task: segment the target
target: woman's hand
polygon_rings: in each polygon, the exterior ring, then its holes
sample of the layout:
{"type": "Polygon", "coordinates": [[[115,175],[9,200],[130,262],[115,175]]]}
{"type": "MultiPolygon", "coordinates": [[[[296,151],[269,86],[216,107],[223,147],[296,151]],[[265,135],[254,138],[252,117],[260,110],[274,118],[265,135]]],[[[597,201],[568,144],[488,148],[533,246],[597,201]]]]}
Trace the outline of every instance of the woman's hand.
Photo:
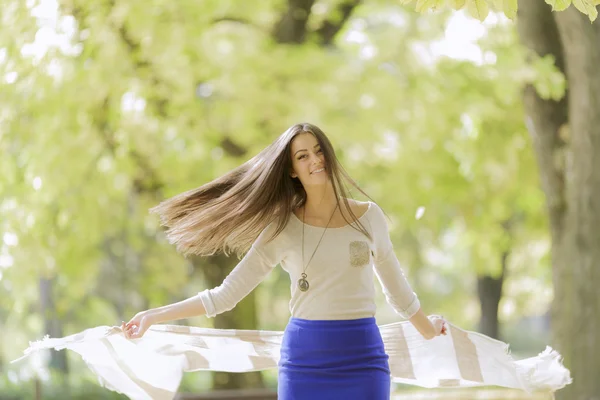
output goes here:
{"type": "Polygon", "coordinates": [[[127,339],[136,339],[141,338],[150,326],[154,323],[152,319],[152,314],[150,310],[146,311],[138,312],[128,323],[122,322],[121,328],[124,334],[127,339]]]}
{"type": "Polygon", "coordinates": [[[443,316],[436,315],[432,315],[428,317],[432,324],[434,328],[434,334],[435,336],[446,335],[447,333],[447,324],[443,317],[443,316]]]}
{"type": "Polygon", "coordinates": [[[199,295],[195,295],[185,300],[175,303],[152,309],[138,313],[128,322],[121,325],[122,330],[126,338],[131,339],[136,339],[141,338],[152,324],[160,324],[168,321],[205,315],[206,311],[199,295]]]}
{"type": "Polygon", "coordinates": [[[421,335],[427,340],[433,339],[435,337],[441,335],[446,335],[447,331],[447,324],[443,317],[444,316],[434,315],[426,316],[422,309],[420,307],[417,312],[409,318],[409,320],[421,335]]]}

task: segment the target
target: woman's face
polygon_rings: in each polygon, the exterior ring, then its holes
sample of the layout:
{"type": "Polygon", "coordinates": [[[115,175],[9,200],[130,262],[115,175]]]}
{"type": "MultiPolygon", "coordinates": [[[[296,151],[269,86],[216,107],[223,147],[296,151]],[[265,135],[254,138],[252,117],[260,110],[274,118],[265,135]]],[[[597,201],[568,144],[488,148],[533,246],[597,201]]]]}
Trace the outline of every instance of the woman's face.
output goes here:
{"type": "Polygon", "coordinates": [[[310,133],[301,133],[294,138],[291,144],[291,149],[292,171],[289,175],[293,178],[298,178],[301,182],[303,186],[325,184],[328,180],[328,176],[325,167],[325,161],[323,153],[319,144],[315,136],[310,133]]]}

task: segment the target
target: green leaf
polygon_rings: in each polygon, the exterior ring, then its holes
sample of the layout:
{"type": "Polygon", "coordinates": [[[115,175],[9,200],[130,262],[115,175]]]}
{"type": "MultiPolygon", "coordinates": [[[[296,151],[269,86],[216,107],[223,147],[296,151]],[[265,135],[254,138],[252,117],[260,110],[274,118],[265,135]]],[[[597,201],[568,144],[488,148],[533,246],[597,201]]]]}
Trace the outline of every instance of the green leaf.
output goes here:
{"type": "Polygon", "coordinates": [[[489,14],[489,7],[488,3],[484,0],[470,0],[467,4],[467,8],[470,15],[479,20],[483,22],[489,14]]]}
{"type": "Polygon", "coordinates": [[[465,6],[466,0],[450,0],[450,5],[453,9],[458,10],[462,9],[465,6]]]}
{"type": "Polygon", "coordinates": [[[532,63],[534,74],[532,82],[538,93],[542,98],[547,100],[550,99],[557,101],[561,99],[564,96],[566,88],[566,79],[562,72],[556,67],[555,60],[552,55],[546,55],[546,56],[536,58],[532,63]]]}
{"type": "Polygon", "coordinates": [[[578,10],[587,15],[592,22],[597,18],[598,14],[594,0],[573,0],[573,3],[578,10]]]}
{"type": "Polygon", "coordinates": [[[497,11],[503,11],[504,7],[504,0],[488,0],[489,5],[490,5],[492,10],[497,11]]]}
{"type": "Polygon", "coordinates": [[[434,10],[440,7],[442,4],[441,0],[418,0],[416,5],[415,10],[420,13],[423,13],[429,10],[434,10]]]}
{"type": "Polygon", "coordinates": [[[553,10],[554,11],[562,11],[568,8],[571,4],[571,0],[545,0],[547,4],[551,5],[553,10]]]}
{"type": "Polygon", "coordinates": [[[504,13],[509,19],[514,20],[517,14],[518,4],[518,0],[503,0],[503,11],[504,13]]]}

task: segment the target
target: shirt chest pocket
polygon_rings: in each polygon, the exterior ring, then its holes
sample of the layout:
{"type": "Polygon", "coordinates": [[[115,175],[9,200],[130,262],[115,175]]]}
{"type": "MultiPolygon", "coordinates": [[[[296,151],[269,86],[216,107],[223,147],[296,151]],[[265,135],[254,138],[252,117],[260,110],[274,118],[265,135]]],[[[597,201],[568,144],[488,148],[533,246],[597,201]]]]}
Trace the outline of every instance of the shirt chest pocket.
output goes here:
{"type": "Polygon", "coordinates": [[[362,267],[371,264],[371,257],[372,253],[370,247],[366,241],[353,241],[349,243],[349,253],[350,265],[353,267],[362,267]]]}

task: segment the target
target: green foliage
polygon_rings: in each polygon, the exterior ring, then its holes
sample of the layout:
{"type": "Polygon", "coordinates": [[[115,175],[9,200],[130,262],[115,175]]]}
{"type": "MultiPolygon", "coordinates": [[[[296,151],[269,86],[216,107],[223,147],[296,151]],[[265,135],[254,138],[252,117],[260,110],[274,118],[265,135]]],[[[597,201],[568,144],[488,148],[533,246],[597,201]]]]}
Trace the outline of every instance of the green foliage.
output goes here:
{"type": "Polygon", "coordinates": [[[594,21],[598,16],[597,7],[600,3],[600,1],[596,0],[546,0],[546,3],[550,4],[554,11],[562,11],[568,8],[572,4],[581,12],[589,16],[590,21],[594,21]]]}
{"type": "MultiPolygon", "coordinates": [[[[61,2],[55,25],[66,42],[32,58],[20,49],[34,41],[43,19],[35,20],[24,2],[14,0],[1,10],[4,24],[0,32],[0,77],[13,77],[0,83],[0,231],[4,239],[0,252],[13,266],[0,269],[0,319],[4,360],[16,358],[29,341],[43,335],[44,321],[39,312],[39,278],[55,278],[53,304],[66,335],[94,325],[114,325],[144,308],[157,306],[192,295],[204,288],[202,271],[195,271],[165,240],[156,219],[146,211],[162,199],[208,182],[254,155],[293,122],[310,121],[324,127],[348,172],[388,213],[396,250],[428,311],[443,313],[459,324],[474,325],[478,312],[472,284],[476,274],[499,274],[501,253],[514,253],[510,280],[537,275],[549,286],[544,255],[526,257],[530,244],[547,241],[543,202],[520,102],[522,85],[532,83],[545,98],[559,99],[567,84],[548,57],[526,62],[528,55],[518,46],[512,23],[491,27],[479,45],[487,61],[478,64],[443,57],[431,61],[420,52],[442,37],[452,11],[444,8],[445,3],[483,19],[491,11],[503,10],[511,19],[516,14],[516,0],[417,1],[418,11],[441,10],[425,18],[389,1],[364,2],[343,27],[334,46],[322,47],[314,37],[316,27],[329,18],[339,21],[335,2],[318,2],[309,24],[312,33],[304,44],[276,44],[271,31],[285,9],[280,1],[152,2],[137,0],[112,4],[71,0],[61,2]]],[[[286,320],[290,281],[279,269],[266,280],[259,295],[262,328],[281,330],[286,320]]],[[[525,292],[510,299],[524,308],[533,300],[525,292]]],[[[379,297],[382,320],[395,318],[379,297]]]]}
{"type": "MultiPolygon", "coordinates": [[[[401,4],[409,4],[415,2],[415,11],[422,13],[432,10],[438,9],[445,5],[454,9],[459,10],[465,8],[471,16],[481,21],[485,20],[491,10],[504,13],[508,18],[513,19],[516,17],[518,5],[516,0],[401,0],[401,4]]],[[[599,0],[544,0],[550,5],[554,11],[564,11],[572,4],[581,12],[589,17],[590,21],[594,22],[598,15],[596,6],[600,4],[599,0]]]]}

